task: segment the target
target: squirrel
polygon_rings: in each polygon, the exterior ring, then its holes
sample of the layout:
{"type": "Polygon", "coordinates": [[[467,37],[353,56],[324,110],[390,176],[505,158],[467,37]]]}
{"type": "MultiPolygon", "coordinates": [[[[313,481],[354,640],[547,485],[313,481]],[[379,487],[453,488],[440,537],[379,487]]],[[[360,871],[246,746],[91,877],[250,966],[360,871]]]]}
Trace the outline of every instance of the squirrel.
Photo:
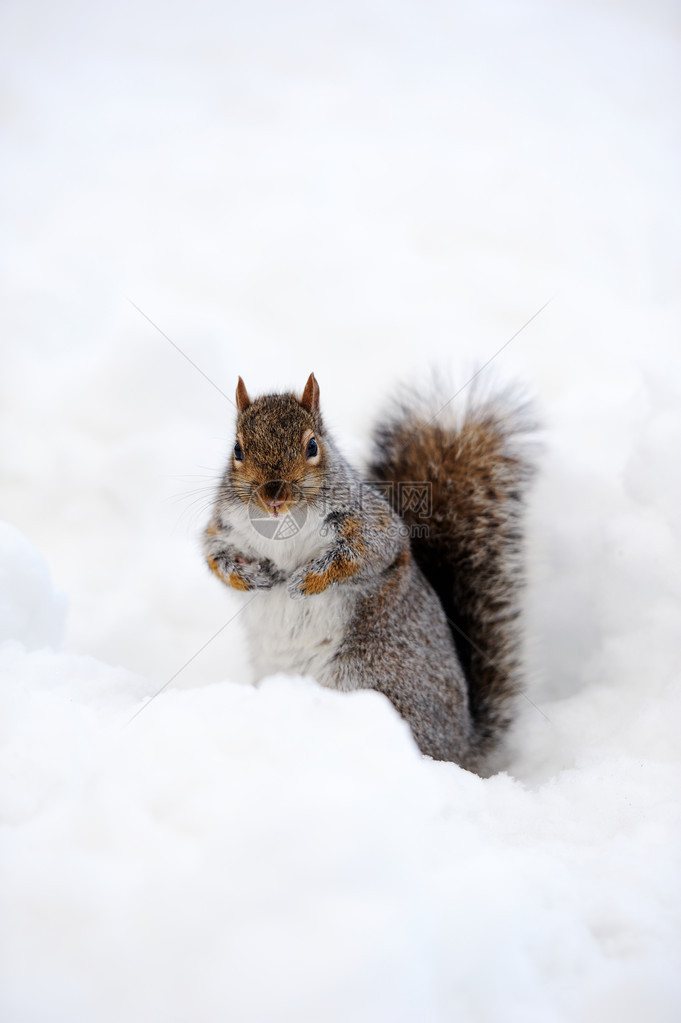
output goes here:
{"type": "Polygon", "coordinates": [[[455,416],[414,397],[403,401],[375,430],[367,483],[342,455],[322,422],[319,385],[311,373],[300,398],[293,393],[270,394],[251,400],[241,376],[236,390],[236,437],[203,538],[203,552],[209,568],[223,583],[246,594],[248,602],[243,611],[252,662],[258,679],[277,672],[312,675],[322,685],[340,690],[370,688],[384,694],[407,722],[422,753],[482,774],[512,718],[513,702],[521,690],[519,613],[522,584],[522,510],[534,468],[524,440],[533,428],[523,405],[506,395],[470,403],[455,416]]]}

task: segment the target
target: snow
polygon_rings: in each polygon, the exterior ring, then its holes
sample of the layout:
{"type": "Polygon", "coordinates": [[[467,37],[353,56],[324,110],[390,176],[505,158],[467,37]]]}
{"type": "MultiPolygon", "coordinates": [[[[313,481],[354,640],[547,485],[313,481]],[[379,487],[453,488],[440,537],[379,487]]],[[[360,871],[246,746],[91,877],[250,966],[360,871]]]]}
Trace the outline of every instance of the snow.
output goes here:
{"type": "Polygon", "coordinates": [[[2,319],[0,569],[0,1016],[9,1023],[69,1021],[477,1021],[666,1023],[679,1017],[681,631],[681,552],[680,155],[677,122],[680,33],[675,5],[663,2],[463,2],[227,3],[94,5],[7,0],[0,15],[3,68],[0,269],[2,319]],[[371,421],[397,382],[436,370],[456,388],[487,360],[499,380],[520,380],[537,396],[545,426],[541,474],[530,505],[526,616],[529,683],[500,773],[486,780],[420,757],[405,725],[380,695],[328,693],[310,680],[275,678],[251,688],[237,602],[202,566],[198,538],[232,433],[231,398],[239,372],[252,392],[302,385],[314,369],[328,421],[348,454],[361,462],[371,421]]]}

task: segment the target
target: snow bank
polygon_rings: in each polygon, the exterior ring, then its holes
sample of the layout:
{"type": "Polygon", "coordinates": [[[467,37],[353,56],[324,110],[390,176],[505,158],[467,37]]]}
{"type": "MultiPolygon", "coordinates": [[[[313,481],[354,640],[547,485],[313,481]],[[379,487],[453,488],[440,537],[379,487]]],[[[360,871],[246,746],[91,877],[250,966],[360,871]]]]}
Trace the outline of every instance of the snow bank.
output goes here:
{"type": "Polygon", "coordinates": [[[130,722],[146,693],[140,682],[90,659],[47,652],[22,654],[10,645],[2,656],[4,794],[3,799],[3,1018],[12,1020],[233,1019],[263,1020],[574,1019],[672,1019],[677,984],[678,852],[669,845],[669,830],[677,818],[678,775],[651,757],[602,754],[531,789],[503,774],[484,781],[454,766],[423,761],[400,719],[377,693],[335,694],[308,682],[275,678],[259,689],[228,684],[165,693],[130,722]]]}
{"type": "Polygon", "coordinates": [[[62,639],[66,616],[66,598],[53,588],[48,567],[43,557],[30,545],[17,528],[7,523],[0,522],[0,644],[14,639],[30,650],[59,645],[62,639]]]}
{"type": "Polygon", "coordinates": [[[0,243],[3,371],[0,377],[2,512],[0,531],[0,1015],[11,1023],[151,1021],[347,1021],[669,1023],[678,1018],[681,897],[679,878],[681,529],[678,461],[681,427],[679,150],[675,140],[679,32],[665,4],[469,3],[222,4],[201,0],[190,8],[123,1],[112,8],[26,0],[2,6],[0,37],[6,76],[1,194],[9,196],[0,243]],[[251,688],[236,603],[201,565],[197,539],[232,432],[231,392],[239,372],[252,390],[301,385],[314,369],[328,421],[349,453],[362,461],[369,422],[396,381],[436,368],[455,381],[490,358],[501,380],[521,378],[539,397],[546,424],[544,461],[530,511],[530,581],[527,598],[529,684],[500,774],[485,780],[421,758],[403,722],[379,695],[326,693],[311,680],[275,678],[251,688]],[[126,299],[154,320],[179,352],[126,299]],[[550,306],[516,334],[552,294],[550,306]]]}

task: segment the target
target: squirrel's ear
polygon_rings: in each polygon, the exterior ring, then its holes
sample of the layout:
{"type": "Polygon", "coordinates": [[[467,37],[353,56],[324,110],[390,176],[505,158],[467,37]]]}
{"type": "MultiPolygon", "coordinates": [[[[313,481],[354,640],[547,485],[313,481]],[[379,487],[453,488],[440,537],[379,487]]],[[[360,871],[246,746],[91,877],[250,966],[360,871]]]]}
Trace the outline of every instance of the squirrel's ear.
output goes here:
{"type": "Polygon", "coordinates": [[[311,373],[308,379],[301,399],[301,403],[311,414],[316,415],[319,413],[320,403],[319,399],[320,393],[319,386],[313,373],[311,373]]]}
{"type": "Polygon", "coordinates": [[[236,393],[236,403],[238,411],[242,412],[250,406],[251,400],[246,389],[243,379],[239,375],[236,393]]]}

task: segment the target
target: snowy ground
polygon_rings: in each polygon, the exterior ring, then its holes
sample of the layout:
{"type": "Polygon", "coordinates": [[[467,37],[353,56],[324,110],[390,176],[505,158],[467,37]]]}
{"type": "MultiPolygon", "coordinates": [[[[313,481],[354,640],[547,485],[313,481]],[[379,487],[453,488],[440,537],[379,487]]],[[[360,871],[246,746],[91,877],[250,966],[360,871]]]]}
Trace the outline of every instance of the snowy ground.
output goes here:
{"type": "Polygon", "coordinates": [[[0,17],[3,141],[0,293],[2,302],[0,599],[1,759],[0,1014],[7,1023],[222,1021],[667,1023],[681,1013],[679,840],[681,392],[681,165],[677,115],[681,38],[676,4],[660,2],[304,2],[86,3],[5,0],[0,17]],[[253,392],[302,383],[315,370],[328,420],[352,457],[362,460],[369,424],[395,381],[438,367],[456,384],[494,355],[549,298],[552,302],[493,361],[499,378],[524,380],[540,401],[547,427],[542,475],[533,497],[527,615],[530,686],[509,746],[508,771],[487,780],[420,758],[403,723],[380,696],[323,692],[310,680],[275,679],[251,688],[235,602],[200,563],[197,535],[232,432],[231,395],[239,372],[253,392]],[[129,303],[134,301],[210,379],[210,383],[129,303]]]}

